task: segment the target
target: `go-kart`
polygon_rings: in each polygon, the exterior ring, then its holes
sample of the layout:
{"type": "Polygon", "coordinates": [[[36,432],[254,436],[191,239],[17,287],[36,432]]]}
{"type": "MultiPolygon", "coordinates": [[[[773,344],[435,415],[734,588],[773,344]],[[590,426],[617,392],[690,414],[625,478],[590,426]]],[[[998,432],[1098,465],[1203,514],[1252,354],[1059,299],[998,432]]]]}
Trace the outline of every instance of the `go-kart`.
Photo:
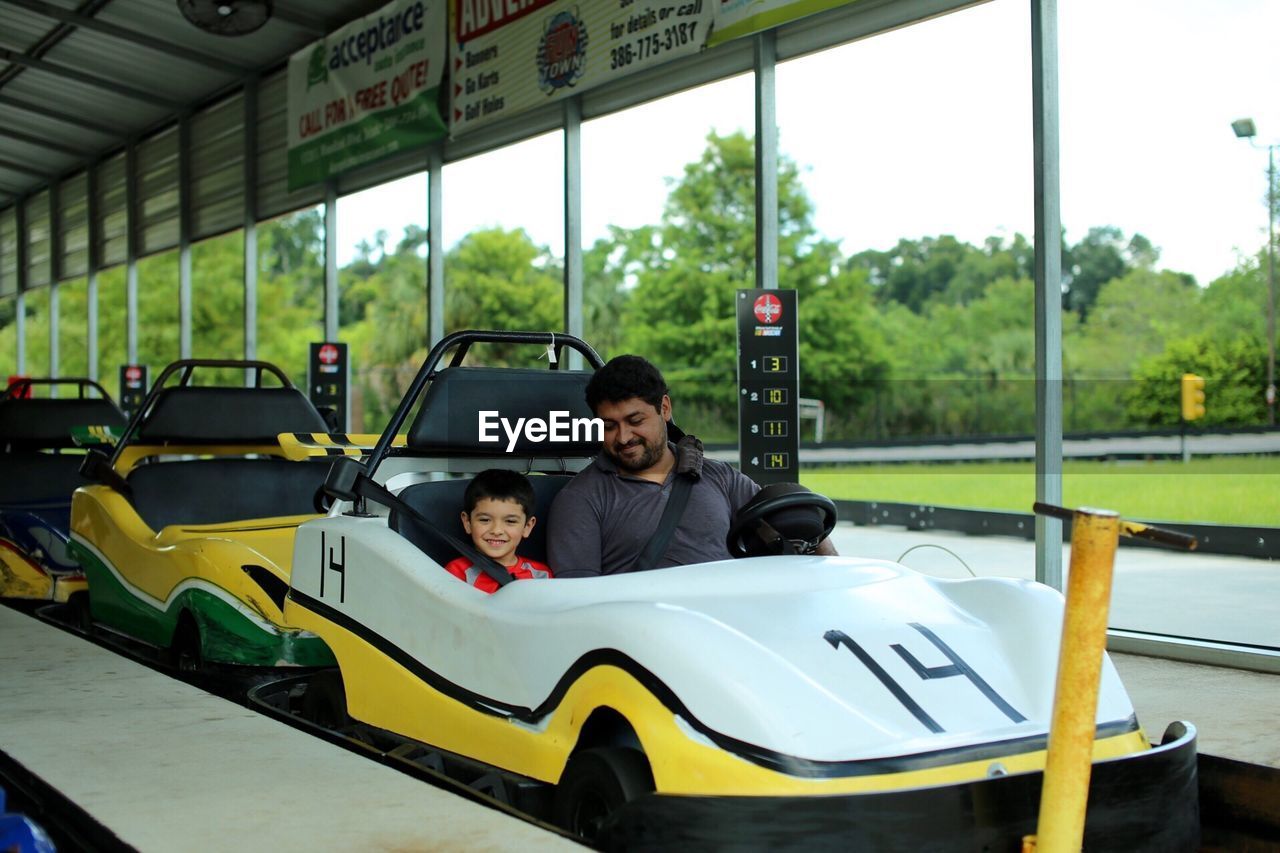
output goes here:
{"type": "MultiPolygon", "coordinates": [[[[515,583],[470,550],[458,519],[466,478],[441,478],[501,465],[532,473],[540,522],[519,553],[542,561],[544,525],[553,496],[600,446],[580,439],[554,443],[524,433],[509,450],[478,440],[481,413],[496,409],[505,419],[590,416],[582,393],[590,372],[469,367],[462,360],[473,342],[519,342],[576,348],[593,368],[601,363],[587,344],[563,334],[459,332],[434,347],[370,457],[335,461],[325,488],[338,499],[328,515],[298,527],[285,617],[324,640],[337,658],[337,673],[311,680],[298,710],[327,725],[395,735],[416,744],[424,764],[476,780],[473,785],[607,847],[840,847],[874,849],[1019,849],[1022,835],[1034,832],[1052,705],[1064,598],[1046,585],[1005,578],[936,579],[887,561],[806,554],[836,523],[830,500],[795,489],[768,491],[737,516],[728,545],[741,559],[608,576],[515,583]],[[459,581],[441,567],[461,551],[502,585],[492,596],[459,581]],[[390,443],[422,397],[402,448],[390,443]]],[[[1098,701],[1085,849],[1195,849],[1198,837],[1194,729],[1174,722],[1159,745],[1149,744],[1114,668],[1105,661],[1098,701]]]]}
{"type": "Polygon", "coordinates": [[[323,443],[336,452],[319,412],[277,367],[264,362],[227,360],[182,360],[165,367],[109,456],[94,453],[85,458],[85,474],[94,484],[77,489],[72,503],[71,550],[87,576],[89,607],[93,629],[104,628],[156,648],[167,663],[190,670],[208,663],[256,666],[321,665],[333,662],[323,642],[286,622],[282,610],[296,525],[323,512],[317,497],[327,466],[316,463],[302,446],[323,443]],[[196,383],[216,369],[253,370],[253,387],[224,387],[196,383]]]}
{"type": "Polygon", "coordinates": [[[85,481],[78,472],[85,455],[77,449],[89,431],[124,427],[125,417],[98,383],[86,378],[23,378],[11,383],[0,397],[0,597],[65,602],[85,590],[85,580],[80,568],[66,551],[72,492],[85,481]],[[43,396],[47,393],[70,391],[74,396],[43,396]]]}

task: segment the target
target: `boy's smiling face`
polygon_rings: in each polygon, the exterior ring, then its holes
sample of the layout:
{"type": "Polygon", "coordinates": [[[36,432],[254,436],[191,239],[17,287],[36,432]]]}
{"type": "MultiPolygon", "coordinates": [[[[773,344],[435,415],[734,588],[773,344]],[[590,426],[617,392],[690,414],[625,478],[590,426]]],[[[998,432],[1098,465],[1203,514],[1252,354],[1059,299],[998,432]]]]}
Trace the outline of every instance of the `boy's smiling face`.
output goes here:
{"type": "Polygon", "coordinates": [[[471,537],[478,550],[505,566],[515,565],[517,547],[531,532],[537,519],[527,516],[519,502],[508,499],[481,498],[470,513],[462,512],[461,517],[464,528],[471,537]]]}

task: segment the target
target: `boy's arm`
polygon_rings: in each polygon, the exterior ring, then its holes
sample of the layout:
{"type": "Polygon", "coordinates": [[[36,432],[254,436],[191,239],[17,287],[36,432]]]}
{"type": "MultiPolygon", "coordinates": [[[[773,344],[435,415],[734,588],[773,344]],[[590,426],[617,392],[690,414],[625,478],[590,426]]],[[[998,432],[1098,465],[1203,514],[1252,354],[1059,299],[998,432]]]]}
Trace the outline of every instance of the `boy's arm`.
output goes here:
{"type": "Polygon", "coordinates": [[[586,499],[568,485],[558,493],[551,506],[548,520],[547,553],[549,567],[556,578],[588,577],[601,575],[601,536],[596,512],[586,499]]]}

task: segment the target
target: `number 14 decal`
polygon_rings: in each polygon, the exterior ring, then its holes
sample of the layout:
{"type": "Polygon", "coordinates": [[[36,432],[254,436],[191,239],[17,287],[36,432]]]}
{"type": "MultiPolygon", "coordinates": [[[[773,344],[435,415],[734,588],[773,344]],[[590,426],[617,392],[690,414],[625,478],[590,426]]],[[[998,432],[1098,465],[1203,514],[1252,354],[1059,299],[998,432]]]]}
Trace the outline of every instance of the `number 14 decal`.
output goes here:
{"type": "MultiPolygon", "coordinates": [[[[968,679],[990,702],[1016,724],[1027,719],[1005,700],[955,652],[942,640],[928,628],[918,623],[910,623],[911,627],[923,635],[950,661],[949,665],[926,667],[913,654],[900,644],[892,644],[891,648],[924,680],[962,676],[968,679]]],[[[934,734],[945,731],[867,652],[861,646],[842,631],[830,630],[824,634],[824,639],[834,648],[844,645],[865,666],[916,719],[934,734]]]]}

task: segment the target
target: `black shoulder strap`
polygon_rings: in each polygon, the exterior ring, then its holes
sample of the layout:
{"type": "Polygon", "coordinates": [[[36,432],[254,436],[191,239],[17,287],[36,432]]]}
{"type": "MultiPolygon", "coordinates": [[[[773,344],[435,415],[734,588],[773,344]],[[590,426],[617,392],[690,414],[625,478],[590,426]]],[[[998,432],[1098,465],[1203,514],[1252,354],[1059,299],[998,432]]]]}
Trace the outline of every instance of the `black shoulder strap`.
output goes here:
{"type": "Polygon", "coordinates": [[[365,474],[360,473],[352,484],[354,494],[376,502],[407,515],[425,528],[427,532],[449,543],[455,550],[471,559],[474,565],[491,578],[501,587],[511,582],[514,578],[507,569],[488,556],[481,553],[469,542],[464,542],[445,531],[438,528],[415,508],[365,474]]]}
{"type": "Polygon", "coordinates": [[[631,571],[644,571],[656,568],[658,563],[665,553],[686,506],[693,486],[694,478],[683,474],[676,474],[674,480],[670,495],[657,527],[644,550],[632,566],[631,571]]]}

